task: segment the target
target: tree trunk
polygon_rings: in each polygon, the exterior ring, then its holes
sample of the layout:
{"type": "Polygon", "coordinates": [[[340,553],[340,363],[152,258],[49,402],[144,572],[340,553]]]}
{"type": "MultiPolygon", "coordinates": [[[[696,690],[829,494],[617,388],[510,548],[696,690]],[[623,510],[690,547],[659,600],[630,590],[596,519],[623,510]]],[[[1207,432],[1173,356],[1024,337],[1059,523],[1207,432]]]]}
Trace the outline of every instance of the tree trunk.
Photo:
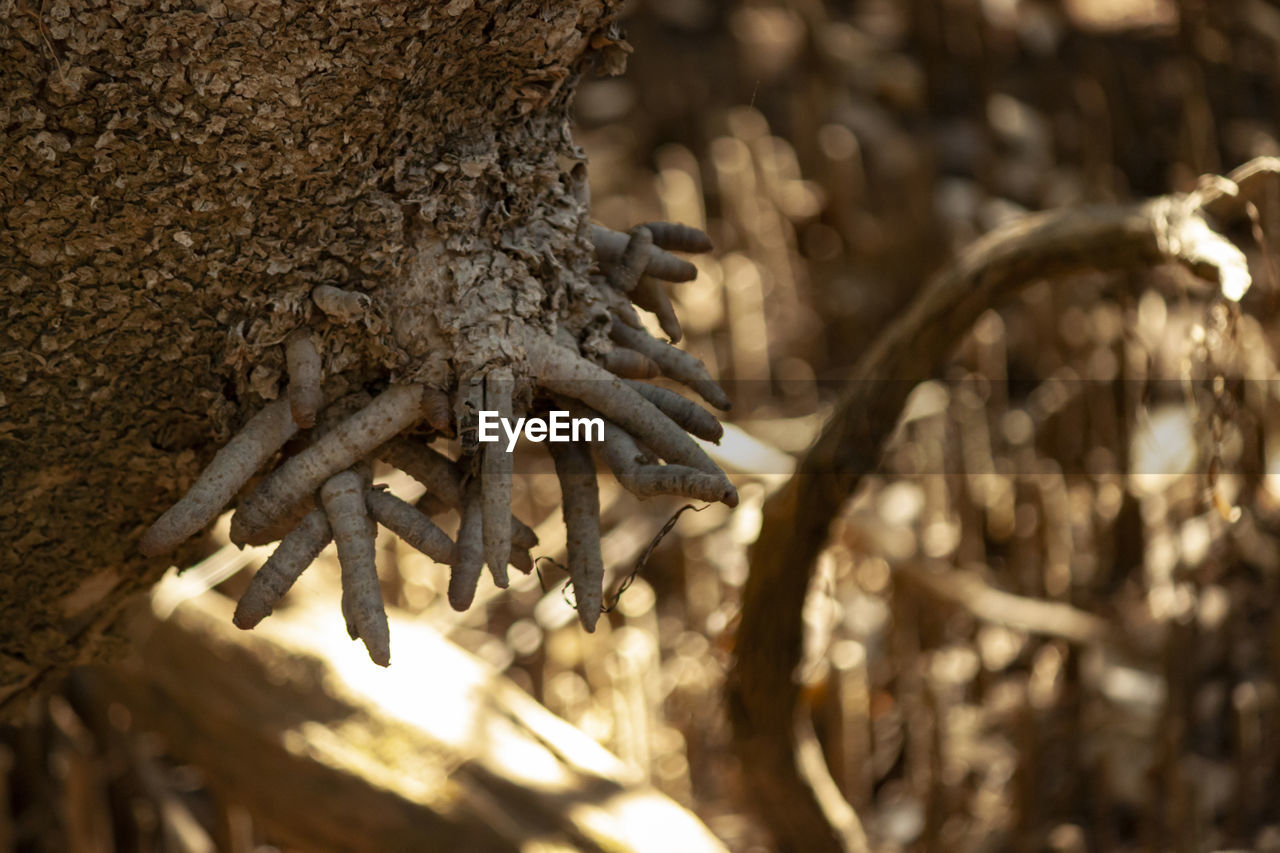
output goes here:
{"type": "Polygon", "coordinates": [[[568,131],[567,109],[577,77],[595,62],[616,66],[622,50],[610,29],[610,0],[547,4],[531,0],[317,4],[295,0],[112,3],[0,2],[0,496],[0,712],[11,709],[41,678],[66,665],[104,657],[120,641],[112,624],[121,607],[173,562],[188,563],[205,548],[198,540],[163,558],[144,559],[135,546],[145,527],[180,495],[234,429],[279,390],[282,336],[303,321],[322,339],[326,373],[362,383],[372,378],[443,383],[458,356],[493,345],[504,311],[536,318],[537,309],[501,293],[490,321],[442,312],[401,321],[396,300],[414,268],[432,262],[451,272],[432,278],[439,300],[478,277],[501,282],[542,264],[584,278],[591,250],[576,228],[585,211],[559,177],[582,158],[568,131]],[[357,324],[330,323],[311,305],[310,292],[324,283],[375,296],[357,324]],[[452,335],[450,349],[428,351],[421,339],[452,335]]]}

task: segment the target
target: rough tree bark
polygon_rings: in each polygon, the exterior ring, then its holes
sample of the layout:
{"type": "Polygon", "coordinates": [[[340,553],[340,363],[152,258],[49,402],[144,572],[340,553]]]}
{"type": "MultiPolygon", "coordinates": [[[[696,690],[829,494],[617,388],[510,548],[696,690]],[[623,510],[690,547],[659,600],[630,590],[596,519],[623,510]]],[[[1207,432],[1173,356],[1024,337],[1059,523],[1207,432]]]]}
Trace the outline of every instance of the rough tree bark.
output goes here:
{"type": "MultiPolygon", "coordinates": [[[[284,335],[315,312],[309,294],[321,283],[373,294],[427,262],[420,230],[474,235],[468,249],[445,258],[456,268],[507,283],[530,270],[572,289],[590,265],[590,244],[574,232],[583,213],[559,178],[583,158],[568,132],[567,110],[575,80],[593,65],[617,66],[624,48],[611,28],[611,0],[474,2],[470,0],[314,3],[297,0],[198,0],[194,3],[0,0],[0,711],[11,708],[46,675],[66,665],[104,657],[119,640],[112,626],[119,609],[172,563],[192,561],[205,547],[190,541],[179,554],[146,560],[135,547],[145,527],[180,495],[234,429],[279,392],[284,335]]],[[[450,368],[414,348],[413,329],[394,323],[396,305],[373,300],[355,324],[322,326],[325,371],[360,383],[376,377],[428,382],[450,368]]],[[[472,334],[452,351],[491,346],[503,315],[534,317],[540,306],[520,302],[518,286],[494,291],[493,318],[442,316],[472,334]]]]}

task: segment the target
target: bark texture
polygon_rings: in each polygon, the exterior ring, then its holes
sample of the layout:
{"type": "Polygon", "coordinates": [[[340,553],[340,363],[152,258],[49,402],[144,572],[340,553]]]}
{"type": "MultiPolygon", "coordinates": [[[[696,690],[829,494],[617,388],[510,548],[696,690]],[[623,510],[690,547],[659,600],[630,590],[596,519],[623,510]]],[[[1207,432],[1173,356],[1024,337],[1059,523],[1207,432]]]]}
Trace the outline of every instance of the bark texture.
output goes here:
{"type": "MultiPolygon", "coordinates": [[[[586,209],[569,176],[582,157],[568,132],[567,109],[576,77],[596,65],[617,68],[624,48],[612,31],[610,2],[219,2],[0,2],[0,712],[52,670],[108,653],[119,608],[175,561],[182,565],[203,549],[197,541],[172,556],[144,560],[135,546],[147,524],[178,498],[233,430],[282,389],[283,341],[302,323],[312,328],[328,376],[449,384],[457,367],[502,358],[506,322],[538,320],[544,304],[574,304],[570,290],[586,280],[592,249],[578,228],[586,209]],[[318,285],[334,285],[367,297],[355,319],[329,317],[309,297],[318,285]],[[427,300],[444,307],[429,314],[413,308],[427,300]]],[[[603,309],[586,311],[574,330],[604,339],[603,309]]]]}

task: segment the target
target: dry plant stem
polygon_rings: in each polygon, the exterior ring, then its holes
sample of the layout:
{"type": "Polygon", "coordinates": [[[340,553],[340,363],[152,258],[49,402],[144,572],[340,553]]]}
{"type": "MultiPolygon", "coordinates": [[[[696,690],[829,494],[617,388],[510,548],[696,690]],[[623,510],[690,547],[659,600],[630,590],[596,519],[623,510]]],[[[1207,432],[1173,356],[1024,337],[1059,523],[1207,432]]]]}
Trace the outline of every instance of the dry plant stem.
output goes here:
{"type": "Polygon", "coordinates": [[[718,443],[723,436],[723,427],[713,414],[677,393],[664,388],[641,382],[630,381],[626,383],[655,405],[683,429],[696,436],[712,443],[718,443]]]}
{"type": "Polygon", "coordinates": [[[232,519],[231,540],[241,545],[258,531],[265,529],[307,495],[315,491],[331,476],[350,467],[382,444],[421,419],[424,396],[423,387],[416,385],[393,385],[379,395],[367,406],[342,422],[263,480],[238,509],[232,519]]]}
{"type": "MultiPolygon", "coordinates": [[[[500,588],[505,588],[510,584],[506,568],[511,550],[511,496],[514,454],[508,451],[501,440],[485,444],[481,465],[482,513],[482,534],[484,555],[495,584],[500,588]]],[[[500,418],[510,419],[512,415],[513,376],[510,368],[502,367],[490,371],[485,380],[485,409],[498,412],[500,418]]]]}
{"type": "Polygon", "coordinates": [[[562,490],[569,574],[574,588],[575,605],[582,625],[589,632],[593,632],[601,612],[603,596],[603,566],[600,541],[600,513],[596,470],[586,446],[571,442],[548,444],[562,490]]]}
{"type": "Polygon", "coordinates": [[[369,297],[364,294],[339,288],[329,285],[319,285],[311,291],[312,300],[323,313],[340,322],[351,322],[363,316],[370,302],[369,297]]]}
{"type": "Polygon", "coordinates": [[[811,851],[867,850],[866,839],[851,810],[824,808],[815,791],[831,783],[803,771],[797,760],[796,716],[801,693],[792,675],[800,660],[803,640],[802,608],[813,568],[827,538],[829,525],[867,472],[874,470],[911,389],[920,381],[934,376],[955,345],[982,312],[997,305],[1030,283],[1088,270],[1122,270],[1148,267],[1172,260],[1184,263],[1194,272],[1216,277],[1218,269],[1206,269],[1200,252],[1189,258],[1170,253],[1181,245],[1203,249],[1204,221],[1180,196],[1132,206],[1100,206],[1054,211],[1026,217],[981,238],[931,280],[894,323],[876,340],[854,368],[850,390],[787,486],[766,501],[761,535],[752,549],[734,663],[726,687],[736,749],[759,809],[781,847],[811,851]]]}
{"type": "MultiPolygon", "coordinates": [[[[375,455],[380,459],[400,469],[427,487],[429,495],[453,509],[460,510],[463,503],[462,475],[455,463],[424,444],[405,438],[396,438],[379,448],[375,455]]],[[[511,522],[513,550],[529,550],[539,543],[534,531],[512,515],[511,522]]]]}
{"type": "Polygon", "coordinates": [[[291,413],[296,426],[306,429],[315,425],[317,414],[324,404],[322,367],[320,355],[311,339],[309,330],[302,328],[290,335],[285,346],[287,371],[289,379],[288,391],[291,413]]]}
{"type": "Polygon", "coordinates": [[[534,334],[526,338],[526,352],[533,374],[537,376],[541,385],[549,390],[581,401],[650,446],[665,460],[714,474],[722,474],[715,464],[675,423],[650,402],[609,372],[574,353],[557,346],[548,337],[534,334]]]}
{"type": "Polygon", "coordinates": [[[392,531],[414,548],[438,563],[451,565],[456,559],[455,543],[433,522],[415,508],[389,492],[378,488],[372,488],[366,492],[366,503],[374,519],[392,531]]]}
{"type": "Polygon", "coordinates": [[[254,473],[298,431],[291,415],[289,401],[281,398],[269,404],[254,416],[216,455],[184,497],[160,517],[146,532],[139,544],[140,551],[147,556],[156,556],[168,552],[210,523],[254,473]]]}
{"type": "Polygon", "coordinates": [[[376,526],[368,513],[365,497],[368,487],[366,475],[350,468],[331,477],[321,486],[320,495],[338,553],[342,582],[342,608],[350,635],[363,641],[371,659],[380,666],[389,666],[390,659],[388,623],[375,564],[375,542],[376,526]]]}
{"type": "Polygon", "coordinates": [[[452,569],[448,589],[448,599],[454,610],[465,611],[473,601],[484,560],[482,522],[482,499],[480,483],[474,479],[466,485],[457,540],[457,557],[452,569]]]}
{"type": "MultiPolygon", "coordinates": [[[[674,282],[692,281],[697,275],[697,268],[691,263],[675,256],[657,247],[649,249],[646,273],[664,280],[674,282]]],[[[620,262],[630,240],[630,235],[599,226],[592,225],[591,230],[591,238],[597,258],[601,265],[606,267],[620,262]]]]}
{"type": "Polygon", "coordinates": [[[331,529],[324,511],[316,509],[310,512],[280,543],[271,556],[253,577],[238,603],[233,618],[234,624],[241,629],[251,629],[269,615],[305,569],[309,566],[332,539],[331,529]]]}
{"type": "Polygon", "coordinates": [[[628,379],[647,379],[656,377],[661,374],[658,366],[650,359],[632,350],[622,347],[616,347],[601,357],[601,365],[610,372],[620,377],[628,379]]]}
{"type": "Polygon", "coordinates": [[[692,355],[656,339],[643,330],[638,330],[613,323],[610,332],[611,337],[617,344],[637,351],[654,361],[666,376],[687,386],[716,408],[726,411],[732,406],[724,390],[711,377],[703,363],[692,355]]]}

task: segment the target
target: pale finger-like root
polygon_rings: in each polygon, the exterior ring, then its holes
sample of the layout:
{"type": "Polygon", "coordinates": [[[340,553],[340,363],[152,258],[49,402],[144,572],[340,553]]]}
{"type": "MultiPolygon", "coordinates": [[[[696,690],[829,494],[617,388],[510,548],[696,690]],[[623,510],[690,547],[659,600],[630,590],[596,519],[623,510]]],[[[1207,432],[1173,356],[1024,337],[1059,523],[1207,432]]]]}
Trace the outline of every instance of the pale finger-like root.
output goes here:
{"type": "MultiPolygon", "coordinates": [[[[645,271],[649,274],[668,281],[677,282],[691,281],[697,277],[697,269],[693,264],[655,246],[648,250],[648,260],[645,271]]],[[[591,240],[595,249],[596,256],[601,265],[606,267],[620,262],[632,237],[628,234],[615,231],[594,224],[591,228],[591,240]]]]}
{"type": "MultiPolygon", "coordinates": [[[[400,469],[427,487],[428,495],[452,509],[460,510],[463,503],[462,475],[455,462],[423,444],[404,438],[395,438],[378,449],[375,455],[380,459],[400,469]]],[[[535,547],[539,542],[533,530],[513,515],[510,522],[513,547],[525,550],[535,547]]]]}
{"type": "Polygon", "coordinates": [[[606,420],[605,427],[605,440],[600,449],[607,465],[624,488],[641,498],[659,495],[678,495],[709,502],[721,502],[733,508],[738,502],[737,490],[723,475],[717,476],[682,465],[658,465],[645,462],[643,452],[627,432],[606,420]]]}
{"type": "Polygon", "coordinates": [[[456,548],[454,542],[432,521],[412,506],[384,489],[374,488],[366,492],[366,503],[374,519],[419,551],[438,563],[450,565],[456,560],[456,548]]]}
{"type": "MultiPolygon", "coordinates": [[[[311,511],[317,507],[315,493],[304,494],[288,511],[281,513],[268,527],[251,531],[244,541],[235,543],[242,546],[259,546],[280,540],[285,536],[311,511]]],[[[334,400],[319,413],[316,425],[310,437],[313,441],[331,430],[344,419],[368,405],[372,398],[367,392],[358,391],[334,400]]],[[[235,524],[233,515],[233,530],[235,524]]]]}
{"type": "Polygon", "coordinates": [[[618,290],[624,293],[630,293],[640,281],[648,266],[650,255],[653,250],[653,238],[648,230],[641,225],[630,232],[627,244],[618,262],[609,267],[606,273],[608,281],[618,290]]]}
{"type": "Polygon", "coordinates": [[[257,532],[268,527],[306,495],[315,491],[331,476],[350,467],[378,447],[422,418],[424,391],[421,385],[393,385],[376,397],[370,404],[342,422],[263,480],[238,509],[232,519],[231,540],[241,545],[257,532]]]}
{"type": "Polygon", "coordinates": [[[651,359],[635,351],[623,347],[615,346],[612,350],[604,354],[601,358],[601,365],[610,372],[620,377],[628,379],[649,379],[660,375],[660,369],[651,359]]]}
{"type": "MultiPolygon", "coordinates": [[[[507,565],[511,550],[511,497],[514,455],[505,448],[500,440],[485,444],[481,463],[482,521],[483,552],[495,584],[500,588],[506,588],[509,584],[507,565]]],[[[500,367],[490,371],[485,378],[485,406],[487,410],[496,411],[500,418],[509,420],[512,416],[512,397],[514,381],[510,368],[500,367]]]]}
{"type": "Polygon", "coordinates": [[[526,337],[526,354],[533,373],[545,389],[582,401],[650,446],[665,460],[715,474],[721,471],[691,438],[655,406],[628,385],[602,368],[575,353],[556,346],[546,335],[532,334],[526,337]]]}
{"type": "Polygon", "coordinates": [[[349,469],[329,477],[321,488],[320,495],[338,553],[341,569],[343,610],[349,634],[362,640],[371,659],[380,666],[388,666],[390,661],[389,628],[375,564],[375,543],[376,527],[368,512],[366,502],[367,476],[349,469]]]}
{"type": "Polygon", "coordinates": [[[703,363],[693,355],[657,340],[646,332],[614,323],[609,332],[614,341],[620,345],[638,351],[655,362],[666,376],[683,384],[703,397],[708,403],[722,410],[729,410],[731,403],[724,391],[711,377],[703,363]]]}
{"type": "Polygon", "coordinates": [[[629,381],[626,383],[651,402],[683,429],[696,436],[712,443],[719,443],[725,430],[713,414],[692,401],[668,389],[636,381],[629,381]]]}
{"type": "Polygon", "coordinates": [[[682,338],[683,332],[674,308],[661,283],[653,277],[644,276],[632,292],[631,297],[637,306],[649,311],[655,315],[663,332],[675,343],[682,338]]]}
{"type": "Polygon", "coordinates": [[[582,626],[589,632],[593,632],[601,612],[603,596],[603,565],[600,543],[600,514],[596,471],[586,448],[579,443],[551,443],[549,447],[562,490],[569,573],[574,589],[575,604],[582,626]]]}
{"type": "Polygon", "coordinates": [[[652,235],[654,244],[664,249],[690,253],[703,253],[711,251],[714,247],[708,235],[701,230],[684,224],[661,221],[645,223],[652,235]]]}
{"type": "Polygon", "coordinates": [[[242,629],[251,629],[269,615],[305,569],[309,566],[332,539],[331,529],[323,510],[315,509],[306,515],[298,525],[283,538],[277,548],[254,576],[238,603],[233,616],[234,625],[242,629]]]}
{"type": "Polygon", "coordinates": [[[465,611],[473,601],[484,560],[483,549],[482,497],[479,482],[474,479],[466,485],[457,540],[457,558],[452,568],[448,589],[448,599],[454,610],[465,611]]]}
{"type": "Polygon", "coordinates": [[[370,298],[365,294],[323,284],[313,289],[311,295],[313,301],[320,310],[330,317],[341,322],[350,322],[362,317],[370,304],[370,298]]]}
{"type": "Polygon", "coordinates": [[[294,422],[301,428],[309,428],[315,425],[317,414],[324,404],[322,367],[320,355],[311,338],[309,330],[303,328],[297,330],[288,337],[285,347],[287,373],[289,378],[288,391],[291,412],[294,422]]]}
{"type": "Polygon", "coordinates": [[[620,321],[634,328],[643,328],[643,324],[628,297],[606,282],[601,282],[595,289],[596,294],[600,296],[612,314],[620,321]]]}
{"type": "Polygon", "coordinates": [[[297,432],[288,400],[280,399],[269,404],[248,421],[232,440],[217,453],[185,496],[158,519],[146,532],[139,544],[141,552],[150,557],[168,552],[210,523],[255,472],[297,432]]]}

